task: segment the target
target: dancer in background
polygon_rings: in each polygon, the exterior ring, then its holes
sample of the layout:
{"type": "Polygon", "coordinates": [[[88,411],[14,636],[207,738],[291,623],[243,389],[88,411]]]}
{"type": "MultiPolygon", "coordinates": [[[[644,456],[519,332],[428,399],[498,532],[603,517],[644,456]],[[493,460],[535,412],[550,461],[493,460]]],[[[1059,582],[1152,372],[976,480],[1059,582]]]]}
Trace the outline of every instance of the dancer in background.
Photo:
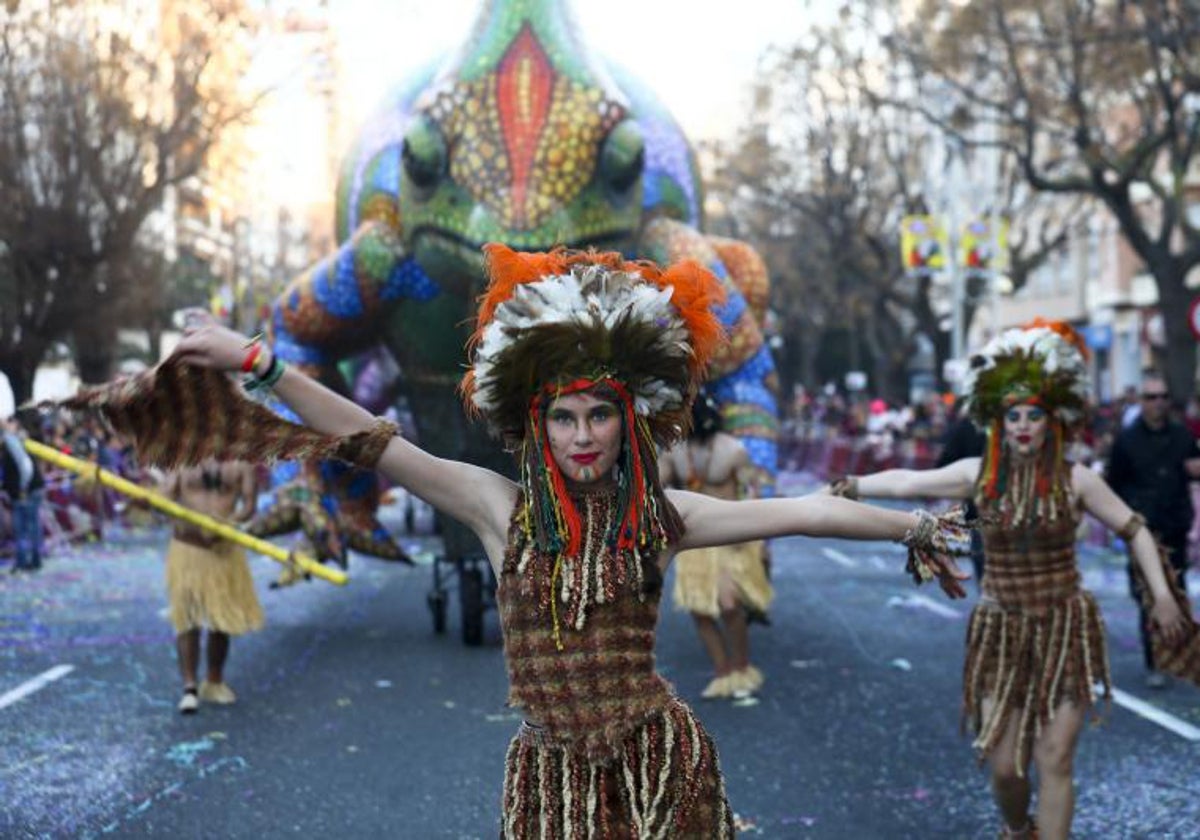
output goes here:
{"type": "Polygon", "coordinates": [[[1084,418],[1088,377],[1083,340],[1066,324],[1035,322],[1030,327],[1004,331],[972,359],[967,381],[970,415],[989,435],[986,452],[929,471],[893,470],[833,482],[831,492],[851,498],[867,497],[973,499],[979,510],[986,557],[981,599],[970,617],[964,673],[963,710],[976,729],[975,747],[990,766],[992,791],[1005,823],[1002,837],[1067,839],[1074,810],[1073,760],[1082,723],[1093,705],[1095,685],[1107,699],[1111,689],[1104,625],[1095,598],[1082,588],[1076,553],[1076,531],[1085,511],[1127,539],[1146,585],[1159,648],[1176,652],[1171,660],[1181,667],[1195,667],[1196,627],[1178,591],[1172,592],[1156,544],[1141,520],[1092,469],[1065,462],[1065,446],[1084,418]],[[1031,758],[1038,775],[1037,819],[1028,816],[1032,790],[1028,775],[1031,758]],[[1191,666],[1176,659],[1185,635],[1190,639],[1191,666]]]}
{"type": "MultiPolygon", "coordinates": [[[[760,670],[751,664],[749,652],[748,611],[765,614],[775,594],[766,576],[763,541],[750,542],[682,552],[675,557],[674,605],[691,613],[705,650],[712,661],[715,674],[700,695],[706,699],[749,696],[761,688],[765,679],[760,670]]],[[[756,498],[754,466],[740,440],[722,431],[720,411],[714,400],[702,391],[693,402],[691,431],[687,440],[666,451],[658,461],[663,484],[728,500],[756,498]]]]}
{"type": "MultiPolygon", "coordinates": [[[[223,679],[232,637],[263,627],[263,613],[255,592],[244,549],[187,523],[177,521],[167,554],[167,588],[171,621],[175,629],[178,663],[184,689],[178,707],[182,714],[195,714],[201,701],[224,705],[235,703],[236,695],[223,679]],[[203,627],[208,627],[205,649],[206,679],[197,684],[203,627]]],[[[253,465],[241,462],[220,463],[211,459],[198,466],[172,471],[164,480],[164,493],[192,510],[222,520],[248,521],[255,513],[256,483],[253,465]]]]}

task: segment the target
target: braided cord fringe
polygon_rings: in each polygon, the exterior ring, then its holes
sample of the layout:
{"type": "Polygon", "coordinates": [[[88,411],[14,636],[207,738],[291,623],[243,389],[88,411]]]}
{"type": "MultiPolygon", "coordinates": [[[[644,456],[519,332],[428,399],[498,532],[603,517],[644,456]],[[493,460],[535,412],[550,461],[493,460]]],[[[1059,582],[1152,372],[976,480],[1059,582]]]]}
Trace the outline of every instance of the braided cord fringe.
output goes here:
{"type": "Polygon", "coordinates": [[[617,759],[609,764],[590,763],[581,751],[544,742],[536,730],[525,725],[511,743],[507,753],[504,792],[503,837],[514,840],[537,837],[547,840],[673,839],[722,840],[733,837],[732,814],[727,801],[713,743],[687,706],[676,699],[659,715],[630,735],[617,759]]]}
{"type": "Polygon", "coordinates": [[[1099,684],[1106,701],[1112,693],[1103,621],[1097,603],[1089,593],[1081,592],[1041,614],[982,603],[973,611],[967,634],[967,653],[964,669],[963,723],[971,719],[976,735],[973,745],[982,761],[1001,739],[1015,714],[1019,716],[1016,762],[1018,774],[1023,776],[1033,742],[1063,701],[1070,701],[1083,710],[1093,707],[1093,686],[1099,684]],[[994,704],[985,718],[983,704],[988,699],[994,704]]]}
{"type": "Polygon", "coordinates": [[[938,516],[922,509],[912,511],[918,518],[917,524],[905,534],[900,541],[908,550],[906,570],[917,585],[949,573],[943,558],[967,554],[970,528],[965,521],[963,509],[958,506],[938,516]]]}

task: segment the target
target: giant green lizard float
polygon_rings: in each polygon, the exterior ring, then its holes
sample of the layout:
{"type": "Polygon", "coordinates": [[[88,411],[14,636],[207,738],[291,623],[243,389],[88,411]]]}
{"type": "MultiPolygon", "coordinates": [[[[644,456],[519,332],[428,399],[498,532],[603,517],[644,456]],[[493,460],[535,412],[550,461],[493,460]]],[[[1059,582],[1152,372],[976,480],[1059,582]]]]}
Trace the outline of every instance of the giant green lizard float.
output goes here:
{"type": "MultiPolygon", "coordinates": [[[[741,438],[769,483],[776,470],[775,370],[759,328],[769,287],[763,262],[747,244],[703,234],[701,185],[693,151],[672,117],[645,87],[590,51],[564,2],[553,0],[486,0],[463,47],[398,88],[367,123],[345,159],[337,193],[338,250],[293,281],[274,304],[268,333],[280,358],[333,385],[352,389],[345,376],[371,347],[385,346],[402,370],[402,386],[417,422],[421,445],[436,454],[474,461],[509,471],[512,465],[495,462],[495,447],[464,416],[454,393],[466,362],[464,348],[483,278],[480,245],[495,240],[521,250],[596,247],[665,263],[690,256],[709,266],[726,284],[729,297],[719,313],[731,340],[712,366],[709,388],[721,404],[727,427],[741,438]]],[[[308,484],[330,492],[344,541],[352,548],[381,557],[397,557],[398,549],[374,517],[378,494],[374,476],[342,473],[331,463],[307,468],[308,484]]],[[[295,516],[276,515],[270,528],[281,531],[295,516]]],[[[300,492],[293,483],[284,494],[284,510],[300,492]]],[[[467,549],[447,533],[449,554],[467,549]]]]}

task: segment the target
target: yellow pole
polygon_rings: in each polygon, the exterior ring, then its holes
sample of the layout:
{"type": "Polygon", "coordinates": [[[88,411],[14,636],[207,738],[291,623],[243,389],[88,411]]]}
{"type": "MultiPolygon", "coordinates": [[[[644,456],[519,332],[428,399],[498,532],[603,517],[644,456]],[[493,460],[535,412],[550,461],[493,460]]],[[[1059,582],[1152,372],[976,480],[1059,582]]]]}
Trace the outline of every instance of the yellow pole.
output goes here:
{"type": "Polygon", "coordinates": [[[131,482],[92,463],[69,456],[53,448],[32,440],[25,440],[25,447],[32,455],[80,475],[95,477],[100,483],[128,496],[145,502],[168,515],[209,531],[223,538],[289,566],[297,566],[303,571],[338,585],[344,585],[349,579],[344,572],[326,567],[302,552],[289,552],[277,545],[245,533],[212,517],[191,510],[158,493],[131,482]]]}

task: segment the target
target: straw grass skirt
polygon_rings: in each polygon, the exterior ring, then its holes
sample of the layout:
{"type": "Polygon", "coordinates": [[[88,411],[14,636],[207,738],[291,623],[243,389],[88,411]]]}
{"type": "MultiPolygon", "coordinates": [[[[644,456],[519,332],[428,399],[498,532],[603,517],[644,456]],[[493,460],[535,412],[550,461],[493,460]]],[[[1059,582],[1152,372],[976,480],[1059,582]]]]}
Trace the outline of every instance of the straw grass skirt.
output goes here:
{"type": "Polygon", "coordinates": [[[767,578],[763,558],[763,545],[761,541],[691,550],[679,553],[675,558],[674,604],[679,609],[716,618],[720,615],[719,586],[722,575],[727,574],[735,587],[742,604],[759,612],[766,612],[773,598],[773,590],[767,578]]]}
{"type": "Polygon", "coordinates": [[[170,607],[170,619],[177,633],[204,626],[231,635],[238,635],[263,627],[263,613],[256,595],[243,548],[228,542],[220,542],[210,547],[202,547],[174,538],[170,542],[167,557],[167,590],[170,607]]]}

